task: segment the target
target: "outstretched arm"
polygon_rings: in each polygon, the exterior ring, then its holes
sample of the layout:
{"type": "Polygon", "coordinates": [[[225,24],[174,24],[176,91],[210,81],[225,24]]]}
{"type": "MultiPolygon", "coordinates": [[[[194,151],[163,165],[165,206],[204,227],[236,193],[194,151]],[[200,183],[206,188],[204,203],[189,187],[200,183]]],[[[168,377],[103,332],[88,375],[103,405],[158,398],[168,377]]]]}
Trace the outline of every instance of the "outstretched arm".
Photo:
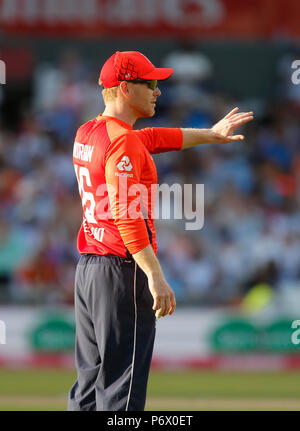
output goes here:
{"type": "Polygon", "coordinates": [[[236,112],[240,109],[236,107],[210,129],[189,129],[185,128],[181,129],[183,136],[183,143],[181,149],[185,149],[202,144],[213,143],[225,144],[234,141],[240,141],[244,139],[244,135],[234,135],[235,130],[239,127],[253,120],[253,112],[241,113],[236,112]]]}

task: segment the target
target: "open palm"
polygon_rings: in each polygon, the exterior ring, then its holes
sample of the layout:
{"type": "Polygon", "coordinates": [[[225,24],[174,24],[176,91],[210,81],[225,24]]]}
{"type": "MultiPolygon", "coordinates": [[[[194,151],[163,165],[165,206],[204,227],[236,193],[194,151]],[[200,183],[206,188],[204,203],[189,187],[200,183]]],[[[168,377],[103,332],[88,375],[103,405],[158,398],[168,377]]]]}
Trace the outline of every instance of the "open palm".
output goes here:
{"type": "Polygon", "coordinates": [[[234,141],[239,141],[244,139],[244,135],[234,135],[235,130],[239,127],[253,120],[253,112],[241,113],[236,112],[240,109],[237,107],[231,111],[222,119],[213,126],[211,130],[215,133],[215,142],[220,143],[226,143],[234,141]]]}

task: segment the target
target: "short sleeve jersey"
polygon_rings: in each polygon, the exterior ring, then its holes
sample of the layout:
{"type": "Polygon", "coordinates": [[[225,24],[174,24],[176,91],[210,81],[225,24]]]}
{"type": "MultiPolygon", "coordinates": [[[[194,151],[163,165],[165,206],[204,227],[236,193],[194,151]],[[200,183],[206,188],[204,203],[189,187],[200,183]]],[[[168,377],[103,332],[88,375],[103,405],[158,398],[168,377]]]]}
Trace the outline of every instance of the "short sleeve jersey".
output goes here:
{"type": "Polygon", "coordinates": [[[147,128],[134,131],[130,125],[116,118],[100,115],[94,119],[84,124],[78,129],[75,139],[73,150],[73,161],[83,208],[83,220],[78,234],[77,245],[80,254],[98,254],[102,255],[113,254],[123,257],[136,253],[151,244],[155,253],[157,253],[157,244],[154,223],[154,209],[157,180],[157,172],[151,153],[157,153],[181,149],[183,139],[181,129],[165,128],[147,128]]]}

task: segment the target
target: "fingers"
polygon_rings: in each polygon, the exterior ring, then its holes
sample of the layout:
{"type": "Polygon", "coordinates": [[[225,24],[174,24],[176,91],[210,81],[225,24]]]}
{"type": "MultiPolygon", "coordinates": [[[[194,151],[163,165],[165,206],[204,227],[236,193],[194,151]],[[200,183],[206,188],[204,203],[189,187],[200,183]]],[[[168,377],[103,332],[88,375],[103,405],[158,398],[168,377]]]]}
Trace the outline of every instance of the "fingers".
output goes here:
{"type": "Polygon", "coordinates": [[[169,314],[172,315],[175,310],[176,306],[176,301],[174,292],[172,291],[171,297],[171,301],[169,302],[171,302],[169,310],[169,314]]]}
{"type": "Polygon", "coordinates": [[[236,107],[228,113],[223,119],[233,119],[237,117],[242,116],[253,115],[253,111],[245,112],[241,113],[237,113],[237,112],[239,109],[240,108],[236,107]]]}
{"type": "Polygon", "coordinates": [[[155,314],[157,318],[159,318],[165,316],[167,314],[167,310],[166,303],[162,298],[160,301],[160,305],[155,314]]]}
{"type": "Polygon", "coordinates": [[[240,141],[244,140],[244,135],[238,135],[224,136],[219,134],[217,137],[216,142],[220,144],[225,144],[229,143],[233,141],[240,141]]]}
{"type": "Polygon", "coordinates": [[[224,119],[228,119],[229,118],[239,110],[239,109],[240,108],[236,107],[234,109],[227,114],[224,118],[224,119]]]}
{"type": "Polygon", "coordinates": [[[239,108],[236,107],[231,111],[220,121],[216,125],[212,127],[212,131],[216,133],[216,142],[221,144],[225,144],[234,141],[240,141],[244,140],[244,135],[233,135],[233,134],[237,128],[244,125],[249,122],[253,120],[254,116],[253,111],[238,113],[237,112],[239,108]]]}
{"type": "Polygon", "coordinates": [[[156,297],[154,301],[153,310],[157,310],[155,314],[157,318],[159,318],[167,314],[168,313],[167,302],[163,297],[156,297]]]}
{"type": "Polygon", "coordinates": [[[253,114],[249,113],[244,113],[246,114],[237,114],[229,119],[230,120],[227,120],[231,126],[237,127],[246,123],[253,120],[253,114]]]}
{"type": "Polygon", "coordinates": [[[156,318],[158,318],[158,319],[164,316],[162,309],[158,309],[160,310],[157,310],[155,314],[156,318]]]}
{"type": "Polygon", "coordinates": [[[242,135],[235,135],[227,137],[228,141],[228,142],[235,141],[239,141],[244,140],[244,136],[242,135]]]}
{"type": "Polygon", "coordinates": [[[249,118],[253,119],[253,113],[251,112],[247,113],[244,113],[236,114],[230,118],[229,122],[234,122],[245,119],[245,118],[249,118]]]}
{"type": "Polygon", "coordinates": [[[230,119],[231,121],[234,120],[247,117],[253,117],[253,115],[254,115],[252,111],[248,112],[239,113],[232,115],[230,119]]]}
{"type": "Polygon", "coordinates": [[[162,298],[158,298],[154,301],[153,310],[156,310],[155,316],[158,318],[165,316],[168,314],[172,315],[175,310],[176,306],[176,302],[174,293],[173,291],[166,297],[162,298]]]}
{"type": "Polygon", "coordinates": [[[161,300],[160,307],[156,312],[155,314],[157,318],[163,317],[169,313],[170,305],[168,305],[168,301],[166,300],[161,300]]]}
{"type": "Polygon", "coordinates": [[[160,308],[160,301],[158,297],[154,297],[154,301],[152,309],[155,310],[159,310],[160,308]]]}
{"type": "Polygon", "coordinates": [[[253,116],[249,115],[251,116],[247,116],[240,118],[239,118],[234,121],[232,121],[231,126],[235,128],[236,128],[245,124],[253,120],[253,116]]]}
{"type": "MultiPolygon", "coordinates": [[[[241,126],[242,126],[247,123],[248,123],[253,120],[253,113],[242,113],[244,114],[239,114],[233,117],[228,120],[230,123],[231,129],[231,133],[235,131],[234,130],[241,126]]],[[[241,136],[243,135],[238,135],[241,136]]]]}

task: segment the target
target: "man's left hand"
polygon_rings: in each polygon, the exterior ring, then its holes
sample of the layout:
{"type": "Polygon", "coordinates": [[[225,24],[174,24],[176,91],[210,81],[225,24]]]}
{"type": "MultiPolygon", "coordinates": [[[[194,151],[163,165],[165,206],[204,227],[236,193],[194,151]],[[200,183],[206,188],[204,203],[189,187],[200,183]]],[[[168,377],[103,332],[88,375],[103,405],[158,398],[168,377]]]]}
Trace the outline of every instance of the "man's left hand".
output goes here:
{"type": "Polygon", "coordinates": [[[215,142],[221,144],[225,144],[234,141],[239,141],[244,140],[244,135],[235,135],[233,134],[238,127],[243,125],[253,120],[253,112],[241,113],[236,112],[240,109],[237,107],[231,111],[222,119],[214,125],[211,129],[212,134],[211,138],[211,142],[215,142]]]}

